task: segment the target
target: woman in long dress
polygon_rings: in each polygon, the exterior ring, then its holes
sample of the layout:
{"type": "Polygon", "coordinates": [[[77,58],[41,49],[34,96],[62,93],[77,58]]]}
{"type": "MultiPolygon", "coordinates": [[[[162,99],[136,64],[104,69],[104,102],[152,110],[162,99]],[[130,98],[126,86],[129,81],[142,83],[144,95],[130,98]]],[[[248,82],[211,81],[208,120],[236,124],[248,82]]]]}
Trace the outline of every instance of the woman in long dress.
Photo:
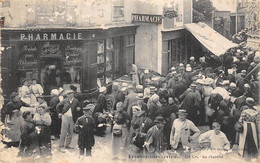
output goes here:
{"type": "Polygon", "coordinates": [[[255,109],[253,107],[254,100],[251,98],[247,98],[246,101],[249,106],[249,107],[242,111],[239,121],[239,123],[242,123],[243,127],[243,131],[239,136],[239,155],[248,159],[255,158],[259,155],[259,144],[258,139],[259,133],[258,129],[259,121],[259,112],[255,109]]]}
{"type": "Polygon", "coordinates": [[[28,104],[29,105],[31,104],[30,93],[29,85],[30,85],[29,81],[25,80],[23,82],[23,86],[20,88],[19,95],[22,101],[28,104]]]}
{"type": "Polygon", "coordinates": [[[118,102],[116,105],[117,110],[115,111],[113,115],[114,119],[114,124],[112,132],[112,146],[114,158],[115,159],[117,158],[118,160],[118,156],[120,157],[123,153],[123,149],[125,146],[127,130],[127,124],[129,123],[130,119],[130,118],[128,115],[122,108],[123,103],[122,102],[118,102]]]}
{"type": "Polygon", "coordinates": [[[32,83],[29,88],[31,93],[30,96],[32,106],[33,105],[37,103],[37,101],[36,97],[43,94],[43,89],[41,85],[37,83],[37,80],[36,79],[32,79],[32,83]]]}

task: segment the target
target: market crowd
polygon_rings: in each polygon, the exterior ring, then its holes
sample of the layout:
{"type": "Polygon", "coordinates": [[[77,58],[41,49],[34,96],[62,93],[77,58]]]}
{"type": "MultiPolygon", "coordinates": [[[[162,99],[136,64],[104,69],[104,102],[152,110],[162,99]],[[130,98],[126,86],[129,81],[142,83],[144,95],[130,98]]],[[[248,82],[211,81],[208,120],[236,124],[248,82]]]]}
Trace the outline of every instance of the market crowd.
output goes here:
{"type": "Polygon", "coordinates": [[[132,65],[131,78],[131,82],[124,82],[114,81],[112,85],[112,92],[108,96],[106,87],[99,88],[99,94],[95,103],[84,101],[81,93],[77,92],[77,87],[71,85],[70,90],[56,89],[51,90],[51,100],[47,103],[44,99],[43,90],[35,78],[31,81],[25,80],[19,92],[13,92],[10,97],[10,102],[1,110],[5,116],[3,120],[5,126],[2,132],[3,137],[2,141],[8,147],[14,146],[19,148],[19,156],[28,157],[38,155],[47,156],[52,155],[51,139],[59,139],[59,151],[63,153],[64,149],[74,149],[71,145],[72,136],[74,133],[78,134],[78,144],[79,154],[91,156],[91,151],[95,143],[94,135],[106,136],[106,130],[110,125],[112,137],[112,148],[115,159],[120,158],[130,151],[136,154],[149,155],[157,155],[168,150],[175,151],[180,153],[198,148],[209,148],[213,150],[228,151],[238,144],[238,154],[242,157],[249,159],[258,157],[260,144],[259,129],[259,112],[258,108],[259,100],[258,68],[260,61],[255,51],[242,44],[238,47],[230,49],[221,57],[221,64],[209,64],[209,58],[205,57],[196,58],[191,56],[187,64],[181,63],[171,68],[166,76],[156,76],[148,69],[141,71],[136,65],[132,65]],[[210,130],[204,133],[200,132],[199,126],[209,126],[210,130]]]}

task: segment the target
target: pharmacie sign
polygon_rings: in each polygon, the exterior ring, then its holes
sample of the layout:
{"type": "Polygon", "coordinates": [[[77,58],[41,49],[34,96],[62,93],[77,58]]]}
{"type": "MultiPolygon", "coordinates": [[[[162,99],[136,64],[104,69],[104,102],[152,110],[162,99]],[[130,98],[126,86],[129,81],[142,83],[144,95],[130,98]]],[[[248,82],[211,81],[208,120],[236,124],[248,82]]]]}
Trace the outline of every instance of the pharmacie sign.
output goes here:
{"type": "Polygon", "coordinates": [[[70,32],[66,33],[21,33],[20,36],[20,40],[23,41],[27,40],[28,41],[34,41],[51,40],[80,40],[84,39],[82,37],[82,33],[77,33],[70,32]]]}
{"type": "Polygon", "coordinates": [[[146,23],[152,23],[161,24],[162,22],[162,16],[160,15],[156,15],[140,14],[132,14],[132,21],[133,23],[137,22],[146,23]]]}

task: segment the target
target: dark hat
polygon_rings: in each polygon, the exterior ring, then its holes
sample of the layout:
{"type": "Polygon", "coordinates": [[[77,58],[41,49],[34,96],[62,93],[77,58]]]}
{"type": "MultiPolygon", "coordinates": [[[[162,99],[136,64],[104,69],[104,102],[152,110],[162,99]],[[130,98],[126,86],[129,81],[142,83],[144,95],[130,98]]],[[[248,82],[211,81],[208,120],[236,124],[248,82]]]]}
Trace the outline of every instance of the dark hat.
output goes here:
{"type": "Polygon", "coordinates": [[[154,121],[154,123],[161,123],[165,124],[166,122],[162,116],[157,116],[154,121]]]}
{"type": "Polygon", "coordinates": [[[137,123],[134,123],[132,127],[134,128],[132,129],[137,129],[141,126],[137,123]]]}
{"type": "Polygon", "coordinates": [[[77,89],[77,87],[73,85],[70,85],[70,89],[74,91],[78,90],[77,89]]]}
{"type": "Polygon", "coordinates": [[[65,93],[67,95],[75,92],[72,90],[66,90],[65,93]]]}
{"type": "Polygon", "coordinates": [[[10,99],[14,99],[17,95],[20,95],[16,92],[14,92],[10,95],[10,99]]]}
{"type": "Polygon", "coordinates": [[[145,111],[141,110],[143,111],[138,112],[137,117],[143,116],[145,113],[145,111]]]}

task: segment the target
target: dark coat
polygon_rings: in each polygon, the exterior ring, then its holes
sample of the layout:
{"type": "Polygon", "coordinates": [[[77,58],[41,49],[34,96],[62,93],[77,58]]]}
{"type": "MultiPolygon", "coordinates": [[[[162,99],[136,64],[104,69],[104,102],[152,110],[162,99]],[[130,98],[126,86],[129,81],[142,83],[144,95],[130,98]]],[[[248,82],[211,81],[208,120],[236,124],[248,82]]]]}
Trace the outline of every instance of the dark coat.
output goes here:
{"type": "Polygon", "coordinates": [[[235,77],[234,75],[230,74],[229,73],[226,77],[226,80],[229,80],[230,84],[231,82],[235,83],[236,82],[235,77]]]}
{"type": "Polygon", "coordinates": [[[211,109],[214,109],[216,111],[220,103],[223,99],[223,97],[219,94],[217,94],[216,97],[213,97],[213,95],[210,96],[208,104],[209,103],[211,105],[211,109]]]}
{"type": "Polygon", "coordinates": [[[233,89],[235,90],[230,90],[231,96],[238,97],[244,94],[243,93],[239,88],[238,88],[233,89]]]}
{"type": "Polygon", "coordinates": [[[38,140],[37,136],[35,132],[35,124],[32,122],[28,121],[24,121],[21,125],[21,136],[20,149],[19,156],[31,156],[40,152],[39,149],[38,140]]]}
{"type": "Polygon", "coordinates": [[[95,130],[95,122],[93,118],[92,117],[88,117],[84,115],[80,117],[79,117],[76,123],[76,131],[80,132],[79,133],[78,141],[78,145],[80,149],[85,148],[89,149],[89,148],[94,146],[95,142],[94,136],[95,130]]]}
{"type": "Polygon", "coordinates": [[[180,98],[178,97],[182,94],[183,94],[188,87],[184,84],[186,83],[178,82],[174,85],[173,89],[174,97],[180,98]]]}
{"type": "Polygon", "coordinates": [[[78,110],[75,108],[80,107],[80,104],[78,100],[74,98],[71,104],[70,103],[69,99],[67,98],[65,99],[58,104],[57,105],[57,113],[60,114],[58,113],[64,114],[71,108],[72,113],[73,117],[73,121],[76,122],[77,118],[78,120],[79,115],[83,115],[83,111],[81,108],[80,111],[76,111],[78,110]]]}
{"type": "Polygon", "coordinates": [[[164,138],[163,134],[162,129],[158,129],[156,125],[153,126],[153,127],[148,130],[147,135],[145,142],[147,142],[149,145],[145,147],[148,149],[148,152],[157,152],[159,153],[163,151],[165,147],[164,141],[163,138],[164,138]]]}
{"type": "Polygon", "coordinates": [[[103,110],[107,110],[107,100],[106,96],[102,93],[100,93],[97,100],[97,105],[96,105],[94,113],[99,112],[103,113],[103,110]]]}
{"type": "Polygon", "coordinates": [[[116,93],[115,91],[114,100],[113,107],[115,111],[116,109],[116,104],[119,102],[124,102],[125,98],[125,94],[121,91],[117,91],[116,93]]]}
{"type": "Polygon", "coordinates": [[[156,116],[157,116],[157,112],[158,108],[157,104],[151,103],[149,107],[149,111],[148,116],[151,120],[155,120],[156,116]]]}
{"type": "Polygon", "coordinates": [[[50,102],[50,104],[49,108],[52,122],[50,127],[51,133],[51,135],[58,135],[60,134],[61,124],[61,120],[62,119],[58,118],[58,115],[56,107],[60,101],[58,97],[59,96],[53,96],[50,102]]]}
{"type": "Polygon", "coordinates": [[[17,102],[11,101],[10,100],[7,104],[3,109],[3,114],[8,115],[12,115],[14,110],[21,110],[19,109],[23,106],[27,107],[31,106],[27,104],[20,100],[17,102]]]}
{"type": "Polygon", "coordinates": [[[52,114],[56,114],[57,116],[57,112],[56,107],[59,103],[60,101],[58,97],[59,96],[53,96],[51,99],[49,107],[49,112],[50,110],[52,116],[52,114]]]}
{"type": "Polygon", "coordinates": [[[154,126],[154,123],[151,119],[147,117],[144,121],[144,123],[143,121],[144,125],[141,129],[141,130],[143,133],[147,133],[149,129],[153,126],[154,126]]]}

